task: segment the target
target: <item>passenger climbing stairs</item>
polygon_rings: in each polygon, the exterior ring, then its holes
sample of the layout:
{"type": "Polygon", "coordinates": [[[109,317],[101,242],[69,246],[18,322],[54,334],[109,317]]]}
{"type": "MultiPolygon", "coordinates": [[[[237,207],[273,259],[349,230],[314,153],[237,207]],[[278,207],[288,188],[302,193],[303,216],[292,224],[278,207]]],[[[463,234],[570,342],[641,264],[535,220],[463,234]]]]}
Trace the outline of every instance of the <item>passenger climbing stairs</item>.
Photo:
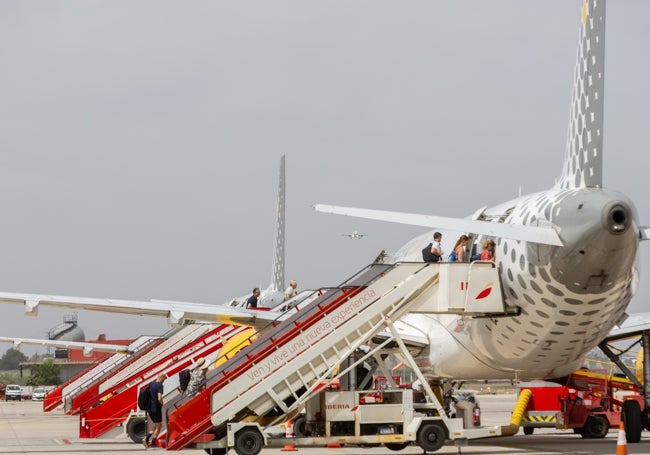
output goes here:
{"type": "MultiPolygon", "coordinates": [[[[165,384],[166,398],[174,396],[178,393],[178,372],[191,366],[200,356],[208,359],[215,358],[227,340],[239,333],[253,332],[251,328],[228,325],[204,324],[192,324],[185,326],[156,349],[132,361],[93,387],[93,392],[80,407],[80,438],[115,437],[114,430],[121,431],[117,426],[125,423],[133,413],[137,411],[137,398],[139,390],[154,380],[158,374],[165,373],[168,378],[165,384]]],[[[139,439],[138,432],[127,426],[127,433],[134,441],[139,439]]],[[[131,427],[140,423],[128,421],[127,425],[131,427]]]]}
{"type": "Polygon", "coordinates": [[[273,413],[289,414],[305,401],[323,379],[331,375],[338,365],[374,335],[387,330],[394,333],[392,323],[408,312],[429,313],[450,313],[477,316],[503,315],[511,311],[504,308],[497,271],[492,264],[478,262],[467,264],[404,263],[369,266],[336,288],[316,292],[322,294],[288,318],[261,331],[255,341],[209,373],[205,390],[192,397],[181,396],[165,405],[163,412],[166,420],[168,450],[179,450],[191,444],[224,438],[226,424],[273,413]]]}
{"type": "Polygon", "coordinates": [[[88,406],[89,402],[100,396],[111,386],[125,377],[159,358],[167,356],[179,346],[192,340],[206,329],[200,324],[184,326],[170,330],[158,343],[150,345],[148,349],[142,349],[131,356],[127,356],[125,360],[117,365],[108,365],[96,372],[86,381],[65,397],[64,408],[67,414],[78,414],[84,406],[88,406]]]}

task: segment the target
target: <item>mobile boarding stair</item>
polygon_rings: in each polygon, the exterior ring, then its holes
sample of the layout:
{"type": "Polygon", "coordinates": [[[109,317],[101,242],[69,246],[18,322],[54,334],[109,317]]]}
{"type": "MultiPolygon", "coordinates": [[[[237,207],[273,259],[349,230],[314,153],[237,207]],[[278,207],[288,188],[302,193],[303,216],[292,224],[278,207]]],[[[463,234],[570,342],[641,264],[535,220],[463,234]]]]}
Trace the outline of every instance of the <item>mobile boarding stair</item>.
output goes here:
{"type": "Polygon", "coordinates": [[[158,359],[166,357],[173,353],[180,344],[192,341],[204,331],[200,325],[188,325],[172,329],[161,342],[131,358],[117,367],[113,366],[104,369],[98,374],[69,394],[65,400],[65,408],[67,413],[78,414],[84,407],[88,407],[89,403],[102,396],[107,388],[119,381],[127,375],[136,371],[146,365],[154,364],[158,359]]]}
{"type": "MultiPolygon", "coordinates": [[[[489,263],[404,263],[369,266],[337,288],[330,290],[287,319],[262,332],[252,344],[208,374],[205,389],[193,397],[182,396],[166,404],[163,411],[166,422],[166,448],[176,450],[191,446],[222,453],[235,445],[239,454],[254,455],[262,448],[256,441],[237,445],[237,439],[241,434],[250,435],[245,421],[272,413],[281,414],[276,421],[282,421],[302,407],[322,381],[329,377],[338,365],[376,334],[387,331],[393,335],[367,355],[371,355],[390,343],[397,342],[427,391],[429,406],[436,410],[437,417],[417,418],[410,431],[413,437],[422,419],[435,419],[447,428],[445,433],[450,439],[495,436],[500,434],[500,427],[463,429],[462,419],[450,419],[428,385],[393,326],[393,322],[408,312],[462,314],[480,316],[492,316],[516,313],[513,309],[504,309],[497,270],[489,263]]],[[[255,438],[263,438],[265,444],[271,442],[261,427],[255,438]]]]}
{"type": "MultiPolygon", "coordinates": [[[[109,372],[115,370],[135,357],[151,349],[163,341],[162,337],[142,336],[132,342],[128,347],[130,354],[124,353],[117,353],[98,363],[91,366],[70,379],[63,384],[56,387],[45,396],[43,403],[43,410],[46,412],[52,411],[62,404],[69,395],[91,383],[109,372]]],[[[71,415],[72,412],[65,411],[71,415]]]]}
{"type": "Polygon", "coordinates": [[[115,374],[98,384],[94,393],[81,405],[79,438],[115,437],[124,432],[135,442],[140,443],[146,434],[146,416],[137,409],[137,397],[140,389],[154,380],[159,373],[165,373],[169,379],[165,383],[167,391],[166,400],[178,393],[178,372],[189,367],[201,356],[207,359],[216,358],[219,351],[229,339],[243,332],[252,333],[252,328],[227,325],[205,324],[191,324],[184,327],[164,343],[160,347],[120,368],[115,374]]]}
{"type": "Polygon", "coordinates": [[[76,384],[74,388],[68,388],[64,398],[64,410],[66,414],[77,415],[85,404],[101,393],[101,385],[133,368],[134,364],[141,364],[156,359],[160,356],[164,356],[180,342],[191,338],[193,331],[197,329],[190,326],[183,326],[170,330],[156,342],[148,344],[131,356],[127,356],[116,364],[102,363],[100,368],[93,370],[93,374],[80,384],[76,384]]]}

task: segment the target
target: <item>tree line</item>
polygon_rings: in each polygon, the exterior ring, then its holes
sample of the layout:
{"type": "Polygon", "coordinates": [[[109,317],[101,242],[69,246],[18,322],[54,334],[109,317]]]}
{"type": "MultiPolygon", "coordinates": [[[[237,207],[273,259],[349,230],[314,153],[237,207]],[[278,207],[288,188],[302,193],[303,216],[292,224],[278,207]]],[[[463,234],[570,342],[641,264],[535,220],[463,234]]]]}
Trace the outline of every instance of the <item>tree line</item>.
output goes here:
{"type": "MultiPolygon", "coordinates": [[[[52,358],[45,358],[42,363],[30,365],[31,375],[26,378],[25,385],[35,386],[46,385],[56,385],[60,384],[59,373],[60,375],[60,366],[55,364],[52,358]]],[[[21,352],[10,347],[0,359],[0,372],[11,372],[20,369],[20,363],[28,361],[28,358],[21,352]]],[[[23,382],[14,380],[17,375],[2,375],[0,382],[23,382]]],[[[40,360],[39,355],[31,359],[36,361],[40,360]]]]}

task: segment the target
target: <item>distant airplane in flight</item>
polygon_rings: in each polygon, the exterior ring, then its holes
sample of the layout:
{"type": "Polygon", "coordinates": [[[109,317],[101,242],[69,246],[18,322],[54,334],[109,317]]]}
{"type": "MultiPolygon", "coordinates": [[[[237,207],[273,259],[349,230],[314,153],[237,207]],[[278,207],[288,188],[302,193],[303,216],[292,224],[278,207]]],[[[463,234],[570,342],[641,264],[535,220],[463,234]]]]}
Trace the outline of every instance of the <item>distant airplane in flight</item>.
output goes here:
{"type": "Polygon", "coordinates": [[[360,233],[356,230],[349,234],[342,234],[340,235],[346,236],[352,239],[360,239],[365,236],[368,234],[366,234],[360,233]]]}

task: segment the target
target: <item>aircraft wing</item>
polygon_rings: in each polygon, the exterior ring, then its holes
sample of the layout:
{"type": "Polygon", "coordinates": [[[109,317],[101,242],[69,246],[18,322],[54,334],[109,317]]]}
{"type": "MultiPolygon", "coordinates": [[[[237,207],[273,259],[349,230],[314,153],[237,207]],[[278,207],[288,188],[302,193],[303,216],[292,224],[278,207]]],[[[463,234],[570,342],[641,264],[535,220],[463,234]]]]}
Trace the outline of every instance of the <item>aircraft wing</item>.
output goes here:
{"type": "MultiPolygon", "coordinates": [[[[393,324],[399,336],[412,354],[416,356],[424,349],[428,347],[430,343],[430,340],[425,331],[418,328],[408,323],[408,316],[406,316],[407,321],[401,320],[394,321],[393,324]]],[[[375,345],[379,345],[394,335],[387,329],[376,333],[371,339],[371,343],[375,345]]]]}
{"type": "Polygon", "coordinates": [[[317,204],[313,207],[318,212],[349,216],[434,228],[446,229],[461,232],[468,232],[535,243],[557,246],[563,245],[556,230],[552,228],[508,224],[477,220],[443,217],[378,210],[317,204]]]}
{"type": "Polygon", "coordinates": [[[288,315],[272,311],[256,310],[205,304],[162,300],[140,301],[109,299],[13,293],[0,292],[0,302],[21,304],[25,306],[26,314],[36,316],[40,305],[59,307],[145,316],[153,316],[166,317],[170,325],[182,325],[186,320],[247,326],[259,329],[274,321],[284,318],[288,315]]]}
{"type": "Polygon", "coordinates": [[[4,342],[13,343],[15,348],[20,348],[21,344],[26,344],[67,349],[79,349],[83,350],[84,354],[88,356],[94,351],[103,352],[122,354],[131,354],[133,353],[128,346],[122,345],[100,343],[67,341],[23,338],[0,337],[0,342],[4,342]]]}
{"type": "Polygon", "coordinates": [[[646,312],[641,313],[636,313],[629,316],[625,321],[625,322],[618,327],[610,331],[604,341],[611,342],[641,335],[645,331],[650,330],[650,313],[646,312]]]}

